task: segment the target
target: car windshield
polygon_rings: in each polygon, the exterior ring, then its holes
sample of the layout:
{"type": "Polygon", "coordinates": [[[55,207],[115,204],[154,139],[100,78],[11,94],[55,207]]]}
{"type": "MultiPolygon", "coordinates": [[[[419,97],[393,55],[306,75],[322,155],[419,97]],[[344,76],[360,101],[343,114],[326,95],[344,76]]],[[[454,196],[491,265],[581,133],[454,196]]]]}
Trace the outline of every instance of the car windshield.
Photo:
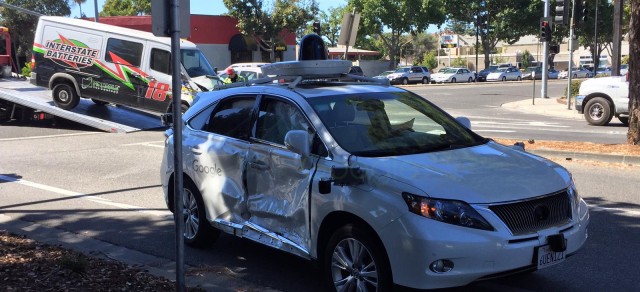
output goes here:
{"type": "Polygon", "coordinates": [[[533,71],[538,72],[542,70],[538,69],[539,68],[541,67],[528,67],[526,70],[526,72],[535,72],[533,71]]]}
{"type": "Polygon", "coordinates": [[[451,74],[452,72],[453,74],[457,73],[458,69],[452,68],[450,68],[446,70],[443,73],[451,74]]]}
{"type": "Polygon", "coordinates": [[[196,49],[181,49],[181,60],[183,65],[186,70],[188,75],[193,78],[207,75],[212,76],[216,75],[213,69],[207,60],[202,53],[202,52],[196,49]]]}
{"type": "Polygon", "coordinates": [[[385,71],[379,74],[381,75],[378,76],[386,76],[392,73],[394,73],[394,71],[385,71]]]}
{"type": "Polygon", "coordinates": [[[380,92],[374,93],[329,96],[310,100],[311,105],[338,144],[347,151],[358,156],[374,157],[404,155],[454,149],[484,144],[487,140],[470,131],[446,113],[421,97],[409,92],[380,92]]]}
{"type": "Polygon", "coordinates": [[[500,68],[495,71],[493,72],[506,72],[508,68],[500,68]]]}
{"type": "Polygon", "coordinates": [[[409,72],[410,68],[398,68],[393,72],[398,73],[402,73],[409,72]]]}
{"type": "Polygon", "coordinates": [[[442,73],[448,70],[450,68],[442,68],[438,70],[438,73],[442,73]]]}

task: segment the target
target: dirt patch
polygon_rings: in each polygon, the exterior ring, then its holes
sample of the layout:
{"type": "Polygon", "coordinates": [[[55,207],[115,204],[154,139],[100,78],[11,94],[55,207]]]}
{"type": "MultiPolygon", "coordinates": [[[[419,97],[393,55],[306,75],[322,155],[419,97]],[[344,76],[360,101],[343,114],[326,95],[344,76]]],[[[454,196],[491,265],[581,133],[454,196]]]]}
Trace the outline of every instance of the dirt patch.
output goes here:
{"type": "Polygon", "coordinates": [[[552,150],[572,152],[597,153],[598,154],[609,154],[633,156],[640,156],[640,145],[618,144],[602,144],[587,142],[574,142],[556,141],[534,140],[500,139],[496,137],[495,141],[505,145],[512,145],[517,142],[523,142],[525,145],[525,149],[548,150],[552,150]]]}

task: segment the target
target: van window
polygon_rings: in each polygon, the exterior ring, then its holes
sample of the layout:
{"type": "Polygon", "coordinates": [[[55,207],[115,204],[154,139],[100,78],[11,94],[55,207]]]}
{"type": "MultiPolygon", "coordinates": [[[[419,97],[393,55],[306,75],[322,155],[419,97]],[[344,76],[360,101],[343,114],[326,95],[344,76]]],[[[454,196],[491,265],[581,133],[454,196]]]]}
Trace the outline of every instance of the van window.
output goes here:
{"type": "Polygon", "coordinates": [[[139,67],[141,63],[141,60],[143,48],[143,44],[141,43],[133,42],[115,38],[109,38],[107,42],[107,46],[106,51],[105,60],[112,63],[121,63],[112,59],[111,53],[122,59],[127,62],[134,66],[139,67]]]}
{"type": "Polygon", "coordinates": [[[201,76],[210,75],[214,76],[217,75],[207,60],[202,53],[202,52],[196,49],[181,49],[181,62],[186,70],[188,75],[193,78],[201,76]]]}
{"type": "Polygon", "coordinates": [[[171,56],[170,52],[164,50],[153,48],[151,51],[151,59],[150,68],[153,70],[170,75],[171,75],[171,56]]]}

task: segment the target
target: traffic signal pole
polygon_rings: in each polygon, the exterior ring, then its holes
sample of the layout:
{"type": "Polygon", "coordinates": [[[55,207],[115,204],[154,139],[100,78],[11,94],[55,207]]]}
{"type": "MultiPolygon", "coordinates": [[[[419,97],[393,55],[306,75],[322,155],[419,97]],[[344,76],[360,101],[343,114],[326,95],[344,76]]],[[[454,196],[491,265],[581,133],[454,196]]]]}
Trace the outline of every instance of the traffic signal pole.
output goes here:
{"type": "MultiPolygon", "coordinates": [[[[548,65],[549,45],[546,37],[543,41],[543,62],[542,75],[541,98],[548,98],[547,93],[548,71],[548,65]]],[[[550,0],[546,0],[544,6],[545,4],[544,11],[544,18],[547,20],[551,20],[550,15],[550,0]]],[[[548,25],[551,25],[552,21],[548,21],[548,25]]]]}
{"type": "Polygon", "coordinates": [[[576,13],[575,12],[576,7],[575,2],[581,0],[574,0],[570,3],[572,3],[571,16],[569,22],[570,27],[569,46],[569,53],[568,68],[567,96],[567,109],[571,111],[571,91],[572,75],[573,51],[574,51],[573,47],[574,41],[574,26],[576,13]]]}

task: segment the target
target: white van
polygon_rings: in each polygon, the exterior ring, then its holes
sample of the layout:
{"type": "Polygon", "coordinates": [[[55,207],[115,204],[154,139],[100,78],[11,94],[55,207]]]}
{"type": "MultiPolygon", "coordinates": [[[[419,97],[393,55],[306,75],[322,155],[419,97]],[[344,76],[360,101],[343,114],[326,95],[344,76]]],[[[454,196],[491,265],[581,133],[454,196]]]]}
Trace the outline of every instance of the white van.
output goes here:
{"type": "MultiPolygon", "coordinates": [[[[98,104],[115,103],[160,112],[171,111],[171,39],[164,37],[157,37],[150,33],[126,28],[78,19],[49,16],[41,16],[35,34],[33,49],[31,83],[52,89],[54,102],[58,107],[69,110],[77,106],[81,98],[89,98],[98,104]]],[[[200,51],[191,41],[181,40],[182,79],[182,107],[184,111],[189,107],[196,93],[212,89],[214,85],[219,83],[214,70],[200,51]]]]}

